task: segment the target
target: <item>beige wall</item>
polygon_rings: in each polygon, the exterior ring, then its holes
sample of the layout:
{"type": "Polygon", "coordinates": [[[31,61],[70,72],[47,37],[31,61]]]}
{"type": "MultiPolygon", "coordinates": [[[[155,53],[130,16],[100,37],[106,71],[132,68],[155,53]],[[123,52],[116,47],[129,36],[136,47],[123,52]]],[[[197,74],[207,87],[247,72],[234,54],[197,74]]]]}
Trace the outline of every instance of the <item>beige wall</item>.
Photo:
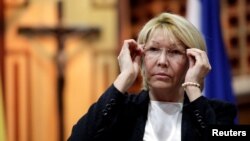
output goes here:
{"type": "MultiPolygon", "coordinates": [[[[115,6],[109,5],[101,7],[94,5],[94,1],[99,1],[97,0],[69,0],[65,1],[65,18],[64,20],[66,25],[87,25],[96,26],[100,28],[102,32],[102,36],[101,37],[97,43],[97,47],[99,48],[106,49],[112,49],[117,45],[118,33],[117,35],[118,25],[117,17],[118,15],[118,11],[115,6]]],[[[110,0],[113,1],[118,1],[116,0],[110,0]]]]}
{"type": "Polygon", "coordinates": [[[66,87],[65,96],[66,111],[65,116],[67,119],[66,124],[66,136],[68,136],[71,131],[72,125],[85,113],[88,108],[102,93],[113,81],[117,73],[116,51],[118,39],[117,32],[117,10],[115,6],[99,7],[94,5],[92,0],[69,0],[65,2],[65,12],[64,10],[65,17],[64,21],[67,26],[94,26],[99,28],[101,32],[100,38],[93,42],[87,44],[79,58],[74,61],[70,62],[70,67],[66,70],[68,70],[67,77],[68,82],[66,87]]]}
{"type": "MultiPolygon", "coordinates": [[[[57,27],[56,6],[56,0],[31,0],[29,6],[24,8],[12,7],[6,8],[6,48],[5,65],[6,77],[5,81],[6,93],[6,104],[8,141],[16,141],[14,140],[26,141],[30,140],[35,141],[54,141],[58,140],[57,92],[56,83],[57,70],[54,59],[57,52],[57,43],[53,35],[41,36],[26,36],[18,34],[17,30],[21,26],[44,27],[42,26],[57,27]]],[[[98,39],[91,41],[74,36],[68,37],[64,40],[65,45],[66,63],[64,73],[66,81],[63,97],[64,99],[64,119],[65,134],[64,141],[68,137],[71,131],[72,127],[82,115],[86,112],[88,108],[114,80],[118,73],[116,58],[117,54],[118,34],[118,27],[117,10],[115,6],[105,5],[107,6],[98,6],[94,5],[92,0],[64,0],[64,14],[63,23],[65,27],[93,26],[99,28],[101,33],[98,39]]],[[[19,3],[23,1],[15,1],[19,3]]]]}

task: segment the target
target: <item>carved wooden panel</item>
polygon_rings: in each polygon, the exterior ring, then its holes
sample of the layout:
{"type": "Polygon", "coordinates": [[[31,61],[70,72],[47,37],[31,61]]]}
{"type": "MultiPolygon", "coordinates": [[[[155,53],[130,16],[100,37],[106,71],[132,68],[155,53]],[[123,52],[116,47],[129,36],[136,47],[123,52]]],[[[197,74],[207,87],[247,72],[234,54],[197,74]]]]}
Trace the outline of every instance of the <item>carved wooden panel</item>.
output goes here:
{"type": "Polygon", "coordinates": [[[233,75],[237,76],[238,75],[249,75],[250,73],[250,9],[250,1],[248,0],[222,0],[221,3],[221,12],[223,28],[224,37],[229,57],[232,68],[233,75]]]}

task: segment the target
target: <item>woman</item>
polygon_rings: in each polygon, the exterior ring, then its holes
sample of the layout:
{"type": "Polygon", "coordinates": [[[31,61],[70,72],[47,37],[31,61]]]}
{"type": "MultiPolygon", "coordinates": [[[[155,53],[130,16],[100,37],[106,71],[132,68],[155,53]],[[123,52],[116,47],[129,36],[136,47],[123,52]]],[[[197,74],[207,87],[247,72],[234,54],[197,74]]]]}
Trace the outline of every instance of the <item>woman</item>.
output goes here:
{"type": "Polygon", "coordinates": [[[205,77],[211,68],[205,50],[205,44],[200,34],[195,27],[182,17],[168,13],[164,13],[152,19],[144,26],[139,35],[137,43],[134,39],[125,40],[118,58],[120,73],[112,85],[104,93],[96,103],[91,106],[89,110],[78,122],[73,128],[72,133],[69,140],[81,140],[88,141],[92,140],[101,141],[165,141],[188,141],[203,140],[208,125],[217,124],[232,124],[236,115],[236,109],[234,105],[221,101],[208,99],[201,94],[205,77]],[[133,84],[140,71],[140,67],[143,78],[143,90],[137,94],[130,94],[126,92],[133,84]]]}

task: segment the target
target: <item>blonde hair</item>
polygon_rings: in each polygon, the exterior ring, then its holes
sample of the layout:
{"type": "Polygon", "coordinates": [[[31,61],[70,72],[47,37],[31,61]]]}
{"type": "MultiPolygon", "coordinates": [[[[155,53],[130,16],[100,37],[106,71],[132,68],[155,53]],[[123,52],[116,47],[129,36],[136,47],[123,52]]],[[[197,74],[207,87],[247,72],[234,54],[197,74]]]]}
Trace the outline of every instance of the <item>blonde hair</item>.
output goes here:
{"type": "MultiPolygon", "coordinates": [[[[152,19],[145,24],[139,34],[137,40],[138,44],[146,44],[149,40],[153,32],[157,29],[161,29],[163,32],[167,33],[169,32],[186,47],[189,48],[197,48],[206,51],[206,47],[205,42],[201,34],[196,28],[196,27],[184,18],[180,16],[174,14],[168,13],[163,13],[158,16],[152,19]]],[[[143,79],[143,89],[148,90],[147,77],[146,79],[144,65],[142,65],[142,71],[141,71],[143,79]]]]}

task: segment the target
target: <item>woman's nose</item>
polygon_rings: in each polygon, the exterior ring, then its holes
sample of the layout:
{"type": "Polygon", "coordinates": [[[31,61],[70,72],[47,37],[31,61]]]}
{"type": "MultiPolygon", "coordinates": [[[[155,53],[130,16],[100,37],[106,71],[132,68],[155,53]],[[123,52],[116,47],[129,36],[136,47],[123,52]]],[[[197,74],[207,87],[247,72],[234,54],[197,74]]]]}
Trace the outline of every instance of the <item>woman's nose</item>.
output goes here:
{"type": "Polygon", "coordinates": [[[167,53],[164,51],[163,50],[160,54],[160,56],[158,58],[158,65],[163,66],[167,66],[168,64],[167,53]]]}

